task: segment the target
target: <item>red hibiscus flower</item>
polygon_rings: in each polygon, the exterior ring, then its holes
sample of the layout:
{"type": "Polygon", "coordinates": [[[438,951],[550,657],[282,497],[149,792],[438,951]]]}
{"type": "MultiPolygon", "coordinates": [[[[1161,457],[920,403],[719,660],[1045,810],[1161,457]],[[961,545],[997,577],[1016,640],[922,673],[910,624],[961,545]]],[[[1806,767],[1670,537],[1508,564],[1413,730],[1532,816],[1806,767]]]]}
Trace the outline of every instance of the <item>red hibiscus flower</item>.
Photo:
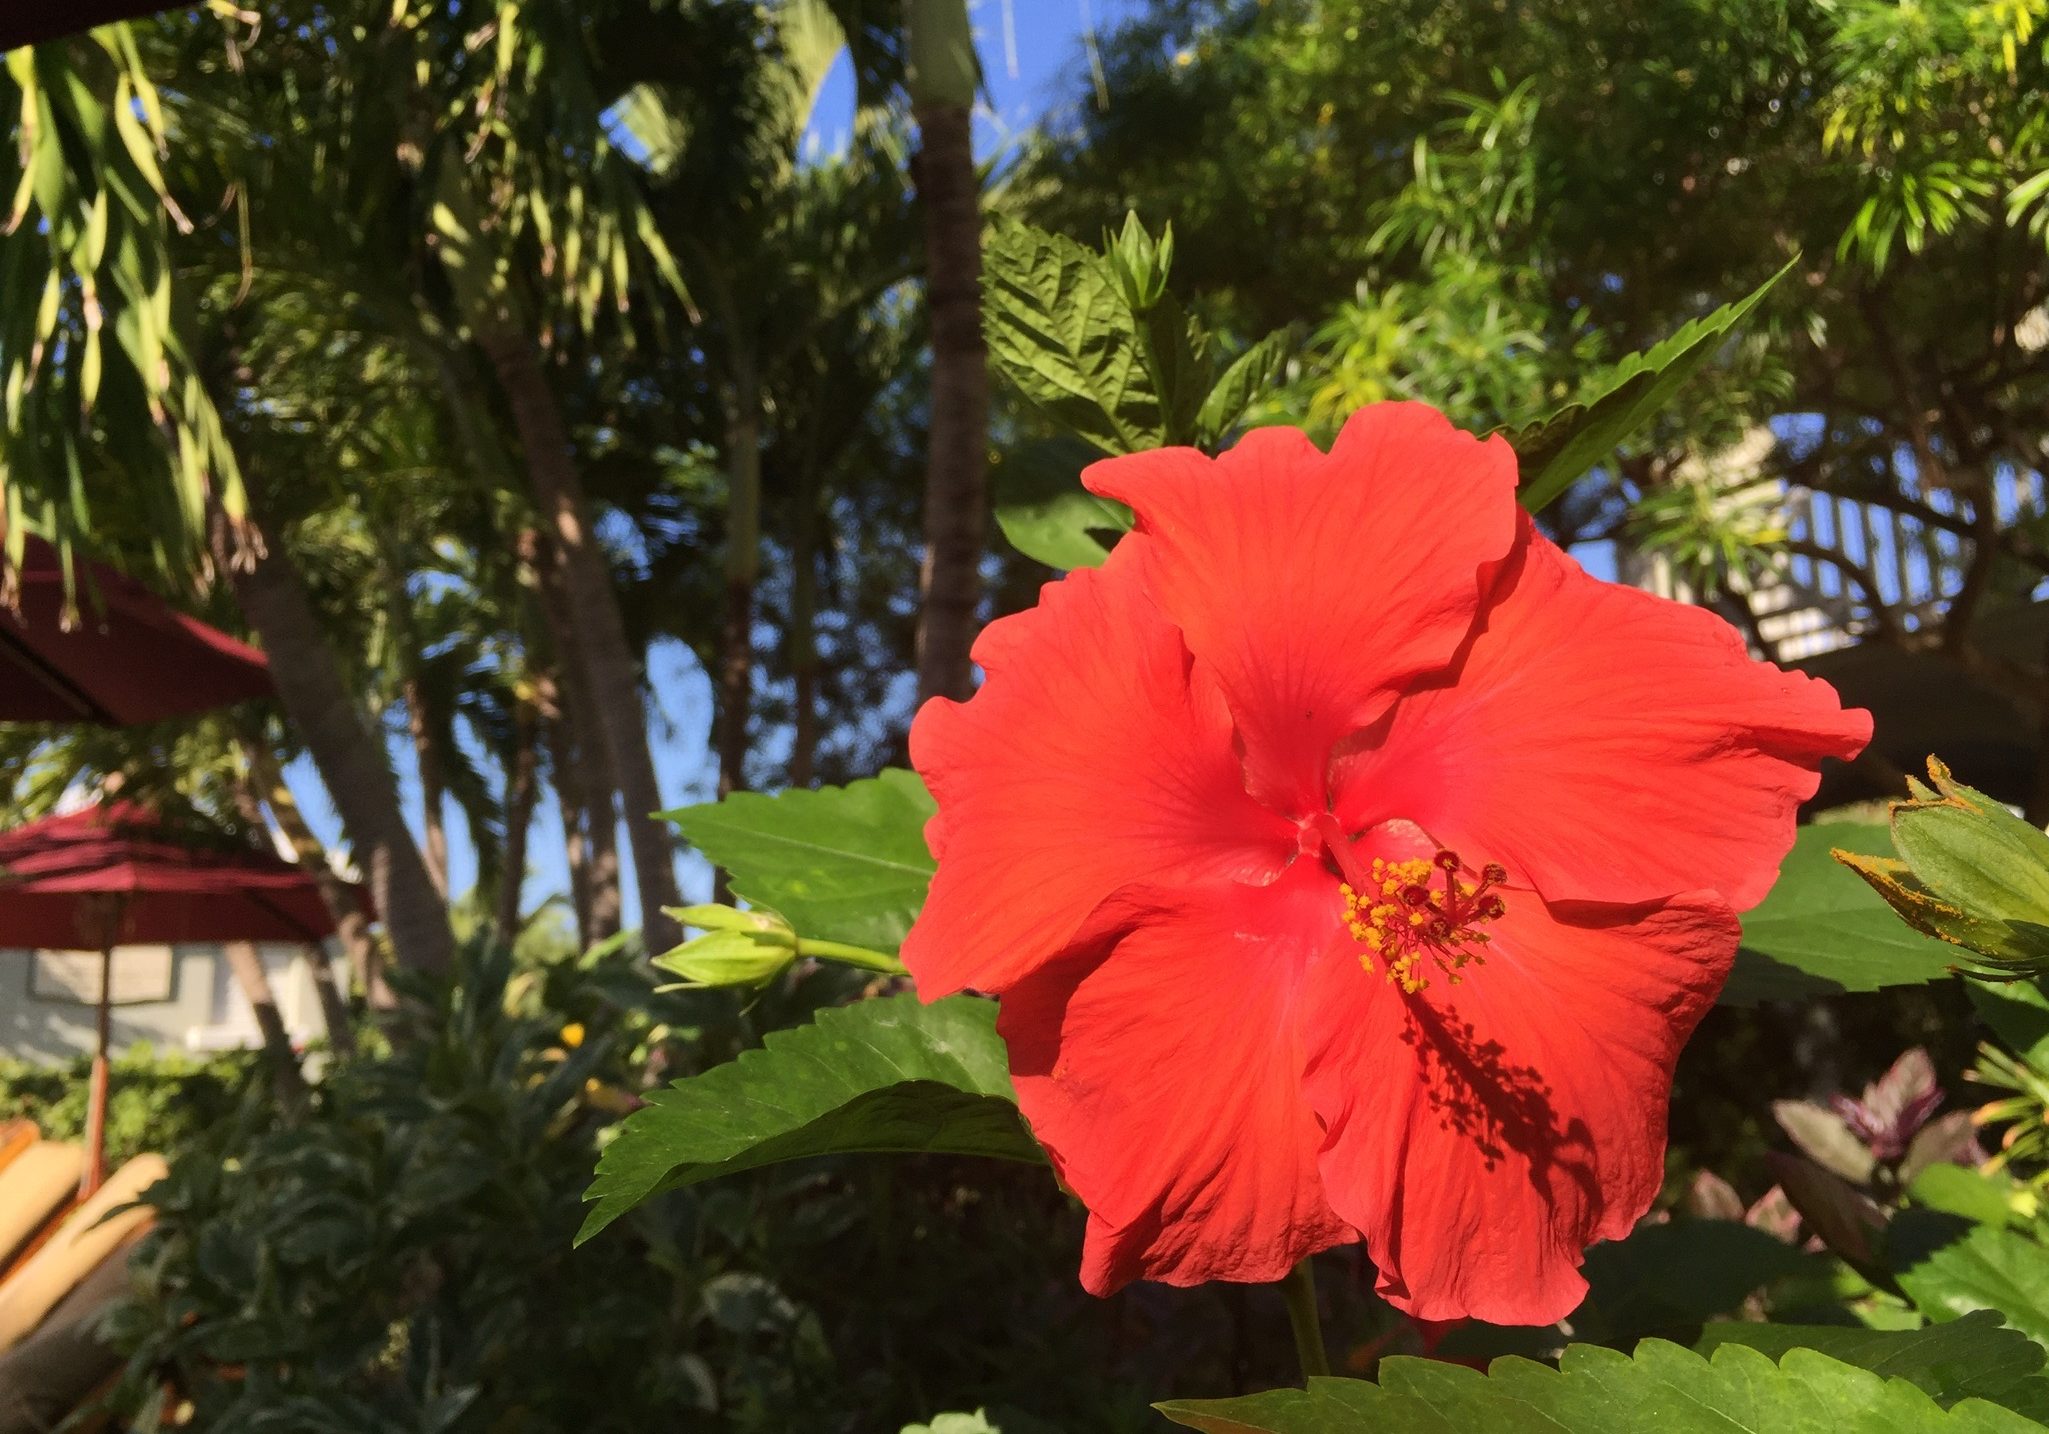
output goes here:
{"type": "Polygon", "coordinates": [[[1660,1187],[1667,1099],[1677,1052],[1724,982],[1739,937],[1735,913],[1767,892],[1823,756],[1854,756],[1871,730],[1826,684],[1755,661],[1715,615],[1588,577],[1519,512],[1514,454],[1418,404],[1382,404],[1354,415],[1327,456],[1294,429],[1257,430],[1220,458],[1170,449],[1103,461],[1083,475],[1090,490],[1131,504],[1138,523],[1103,566],[1047,585],[1036,608],[991,625],[974,650],[987,681],[970,702],[929,702],[913,726],[912,755],[939,803],[927,833],[939,870],[903,955],[926,1000],[971,987],[996,993],[1022,1110],[1089,1216],[1082,1280],[1099,1294],[1135,1279],[1273,1281],[1306,1254],[1364,1236],[1386,1298],[1420,1318],[1549,1323],[1579,1302],[1584,1247],[1628,1232],[1660,1187]]]}

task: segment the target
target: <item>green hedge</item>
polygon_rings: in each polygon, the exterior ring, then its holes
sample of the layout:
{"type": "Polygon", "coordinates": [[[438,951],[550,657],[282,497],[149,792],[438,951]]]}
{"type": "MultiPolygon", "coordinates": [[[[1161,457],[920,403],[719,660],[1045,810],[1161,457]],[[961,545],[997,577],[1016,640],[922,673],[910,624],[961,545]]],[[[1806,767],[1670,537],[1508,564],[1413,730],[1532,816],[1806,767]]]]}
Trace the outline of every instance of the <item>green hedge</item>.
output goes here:
{"type": "MultiPolygon", "coordinates": [[[[160,1052],[143,1043],[118,1056],[112,1064],[107,1134],[109,1168],[147,1149],[167,1153],[186,1144],[194,1135],[231,1116],[249,1079],[256,1053],[237,1051],[201,1057],[176,1051],[160,1052]]],[[[34,1120],[48,1139],[78,1140],[84,1133],[91,1060],[82,1056],[61,1065],[0,1059],[0,1121],[21,1117],[34,1120]]]]}

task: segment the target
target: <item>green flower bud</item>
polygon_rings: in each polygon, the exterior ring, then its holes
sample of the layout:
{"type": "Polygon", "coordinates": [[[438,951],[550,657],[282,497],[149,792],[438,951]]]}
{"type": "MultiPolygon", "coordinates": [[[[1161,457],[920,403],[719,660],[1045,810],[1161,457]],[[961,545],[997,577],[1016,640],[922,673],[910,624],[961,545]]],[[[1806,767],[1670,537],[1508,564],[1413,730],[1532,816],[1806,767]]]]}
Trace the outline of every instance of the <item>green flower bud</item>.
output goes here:
{"type": "Polygon", "coordinates": [[[1859,874],[1913,928],[1976,954],[1981,960],[1960,962],[1980,975],[2013,980],[2049,969],[2049,836],[1987,796],[1954,780],[1944,763],[1929,758],[1930,787],[1910,778],[1911,799],[1892,804],[1891,828],[1898,859],[1867,857],[1837,849],[1833,857],[1859,874]]]}
{"type": "Polygon", "coordinates": [[[777,977],[798,959],[795,942],[786,925],[780,933],[751,930],[714,930],[654,959],[653,966],[684,978],[681,985],[691,988],[764,986],[777,977]]]}
{"type": "Polygon", "coordinates": [[[705,904],[679,908],[663,908],[664,912],[686,926],[708,931],[754,932],[774,936],[794,943],[794,932],[789,923],[774,911],[764,908],[743,910],[720,904],[705,904]]]}

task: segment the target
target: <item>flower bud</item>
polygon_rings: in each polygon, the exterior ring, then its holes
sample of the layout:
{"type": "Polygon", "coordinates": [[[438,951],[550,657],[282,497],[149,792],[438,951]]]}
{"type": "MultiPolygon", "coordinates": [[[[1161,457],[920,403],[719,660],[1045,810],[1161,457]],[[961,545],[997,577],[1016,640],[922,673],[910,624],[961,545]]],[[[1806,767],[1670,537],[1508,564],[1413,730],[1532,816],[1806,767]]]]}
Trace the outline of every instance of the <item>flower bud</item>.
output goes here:
{"type": "Polygon", "coordinates": [[[703,904],[679,908],[663,908],[664,912],[685,926],[711,931],[756,932],[794,941],[794,933],[790,924],[776,912],[760,907],[743,910],[720,904],[703,904]]]}
{"type": "Polygon", "coordinates": [[[2016,978],[2049,970],[2049,837],[1986,795],[1955,781],[1944,764],[1931,756],[1928,769],[1933,788],[1910,779],[1911,798],[1892,804],[1891,830],[1898,859],[1868,857],[1838,850],[1832,855],[1864,879],[1913,928],[1979,955],[1981,962],[1960,961],[1986,977],[2016,978]]]}
{"type": "Polygon", "coordinates": [[[796,942],[785,925],[781,933],[752,930],[714,930],[652,960],[655,967],[683,977],[682,986],[697,988],[746,986],[759,987],[775,979],[797,959],[796,942]]]}

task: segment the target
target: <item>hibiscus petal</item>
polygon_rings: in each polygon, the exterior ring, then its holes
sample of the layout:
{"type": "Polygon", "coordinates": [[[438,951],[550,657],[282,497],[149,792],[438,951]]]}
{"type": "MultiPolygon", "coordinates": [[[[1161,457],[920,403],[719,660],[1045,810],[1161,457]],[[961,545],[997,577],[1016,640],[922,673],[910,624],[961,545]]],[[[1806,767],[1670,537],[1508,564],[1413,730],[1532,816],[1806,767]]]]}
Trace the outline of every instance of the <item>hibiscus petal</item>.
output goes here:
{"type": "Polygon", "coordinates": [[[1305,1255],[1357,1238],[1324,1201],[1315,1157],[1322,1133],[1301,1092],[1297,1003],[1310,957],[1338,924],[1335,880],[1304,861],[1269,887],[1222,886],[1206,894],[1134,889],[1106,907],[1091,929],[1101,934],[1097,953],[1044,968],[1002,996],[998,1027],[1008,1044],[1020,1105],[1063,1180],[1090,1210],[1082,1271],[1084,1287],[1102,1296],[1139,1277],[1186,1285],[1212,1280],[1263,1282],[1278,1279],[1305,1255]]]}
{"type": "Polygon", "coordinates": [[[1243,739],[1247,780],[1257,796],[1297,818],[1325,808],[1327,759],[1335,741],[1378,717],[1397,687],[1448,662],[1473,625],[1483,586],[1481,569],[1508,553],[1515,534],[1516,459],[1503,440],[1479,441],[1424,404],[1387,403],[1363,409],[1348,422],[1327,456],[1293,428],[1257,429],[1215,461],[1191,449],[1167,449],[1110,459],[1085,470],[1085,486],[1134,507],[1138,528],[1120,544],[1142,555],[1150,584],[1200,662],[1217,675],[1243,739]]]}
{"type": "Polygon", "coordinates": [[[1844,709],[1829,684],[1752,659],[1733,627],[1709,612],[1591,577],[1547,538],[1529,531],[1519,559],[1506,566],[1469,651],[1455,669],[1400,700],[1386,725],[1333,765],[1334,806],[1342,825],[1354,832],[1395,817],[1415,821],[1472,863],[1497,862],[1552,900],[1651,901],[1681,890],[1707,888],[1744,910],[1764,897],[1793,838],[1796,808],[1816,791],[1821,757],[1852,758],[1870,738],[1869,713],[1844,709]]]}
{"type": "Polygon", "coordinates": [[[939,805],[925,836],[940,864],[922,913],[901,953],[927,1001],[969,987],[999,990],[1060,950],[1101,901],[1128,883],[1272,878],[1297,849],[1294,827],[1253,801],[1244,790],[1228,712],[1213,682],[1195,673],[1184,642],[1139,583],[1133,560],[1120,551],[1103,567],[1047,585],[1037,607],[990,625],[973,650],[987,678],[968,702],[932,700],[919,713],[911,734],[912,757],[939,805]]]}
{"type": "Polygon", "coordinates": [[[1587,1289],[1579,1270],[1586,1244],[1628,1234],[1662,1184],[1666,1107],[1678,1051],[1723,984],[1740,932],[1732,911],[1710,893],[1693,893],[1652,907],[1560,906],[1548,910],[1534,893],[1510,891],[1480,963],[1455,987],[1439,975],[1421,992],[1406,996],[1341,949],[1318,960],[1309,987],[1305,1091],[1328,1130],[1320,1165],[1332,1207],[1364,1233],[1385,1298],[1422,1319],[1476,1317],[1503,1324],[1546,1324],[1569,1314],[1587,1289]]]}

